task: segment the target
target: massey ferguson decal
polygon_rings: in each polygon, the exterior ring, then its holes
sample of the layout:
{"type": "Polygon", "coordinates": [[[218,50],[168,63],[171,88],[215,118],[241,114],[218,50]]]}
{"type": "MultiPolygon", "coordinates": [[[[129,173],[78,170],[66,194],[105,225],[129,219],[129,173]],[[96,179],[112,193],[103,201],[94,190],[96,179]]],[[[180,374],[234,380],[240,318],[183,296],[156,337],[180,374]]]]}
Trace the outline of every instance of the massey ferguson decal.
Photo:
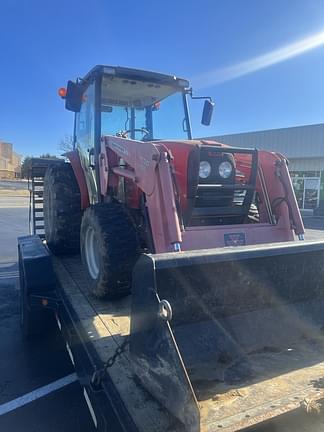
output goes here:
{"type": "Polygon", "coordinates": [[[225,246],[241,246],[246,245],[245,233],[227,233],[225,234],[224,235],[224,240],[225,246]]]}
{"type": "Polygon", "coordinates": [[[110,142],[110,146],[116,150],[116,152],[117,152],[124,155],[124,156],[128,156],[129,154],[128,150],[119,143],[111,140],[110,142]]]}

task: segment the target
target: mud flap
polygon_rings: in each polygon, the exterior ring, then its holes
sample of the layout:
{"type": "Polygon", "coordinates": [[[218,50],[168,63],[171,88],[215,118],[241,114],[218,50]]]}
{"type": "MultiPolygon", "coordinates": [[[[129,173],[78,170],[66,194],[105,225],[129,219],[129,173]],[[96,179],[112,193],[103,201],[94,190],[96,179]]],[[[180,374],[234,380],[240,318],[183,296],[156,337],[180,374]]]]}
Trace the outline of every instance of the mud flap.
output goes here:
{"type": "Polygon", "coordinates": [[[250,354],[282,349],[305,339],[323,339],[324,313],[324,242],[292,242],[252,246],[238,247],[152,255],[143,255],[135,267],[133,276],[130,351],[135,372],[144,387],[172,414],[184,425],[186,431],[195,432],[200,431],[201,414],[197,400],[209,398],[214,382],[239,383],[258,374],[249,360],[250,354]]]}

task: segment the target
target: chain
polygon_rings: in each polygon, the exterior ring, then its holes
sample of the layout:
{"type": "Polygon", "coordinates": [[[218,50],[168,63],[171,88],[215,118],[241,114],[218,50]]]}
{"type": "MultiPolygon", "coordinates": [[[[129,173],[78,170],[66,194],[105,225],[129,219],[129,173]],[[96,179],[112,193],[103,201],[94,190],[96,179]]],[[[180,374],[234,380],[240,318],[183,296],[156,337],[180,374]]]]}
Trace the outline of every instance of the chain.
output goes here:
{"type": "Polygon", "coordinates": [[[116,348],[115,352],[105,363],[102,369],[106,370],[107,369],[114,365],[115,362],[118,357],[124,352],[125,352],[127,347],[129,343],[129,337],[126,337],[123,342],[120,346],[116,348]]]}
{"type": "Polygon", "coordinates": [[[117,347],[113,355],[107,359],[102,368],[94,372],[91,379],[91,383],[95,386],[99,386],[101,381],[103,378],[108,368],[112,367],[116,361],[118,357],[120,357],[122,353],[126,351],[126,349],[129,344],[129,336],[127,336],[121,345],[117,347]]]}

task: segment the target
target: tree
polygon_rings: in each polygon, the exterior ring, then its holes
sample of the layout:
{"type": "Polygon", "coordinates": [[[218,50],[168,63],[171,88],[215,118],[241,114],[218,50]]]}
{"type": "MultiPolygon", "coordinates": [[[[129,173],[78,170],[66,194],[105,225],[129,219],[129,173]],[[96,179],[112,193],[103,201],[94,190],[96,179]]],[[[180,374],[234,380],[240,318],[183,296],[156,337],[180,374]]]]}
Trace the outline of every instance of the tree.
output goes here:
{"type": "Polygon", "coordinates": [[[28,178],[30,169],[31,169],[31,165],[32,157],[30,156],[26,156],[25,158],[24,156],[21,166],[21,178],[28,178]]]}
{"type": "Polygon", "coordinates": [[[43,154],[39,156],[40,158],[55,159],[61,159],[55,155],[51,155],[50,153],[46,153],[44,154],[43,154]]]}
{"type": "Polygon", "coordinates": [[[73,150],[73,136],[66,134],[63,139],[59,142],[59,150],[63,151],[65,153],[69,152],[73,150]]]}

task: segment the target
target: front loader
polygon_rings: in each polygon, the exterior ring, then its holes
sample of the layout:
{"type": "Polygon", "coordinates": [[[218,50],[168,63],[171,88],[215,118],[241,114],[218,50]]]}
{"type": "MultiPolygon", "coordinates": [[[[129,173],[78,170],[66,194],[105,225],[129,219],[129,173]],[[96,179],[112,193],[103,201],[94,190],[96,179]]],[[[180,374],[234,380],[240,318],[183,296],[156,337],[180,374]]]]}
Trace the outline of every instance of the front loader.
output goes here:
{"type": "MultiPolygon", "coordinates": [[[[97,66],[84,77],[60,90],[68,109],[75,112],[74,147],[66,155],[69,161],[49,168],[44,181],[44,203],[45,233],[48,245],[54,253],[80,252],[94,296],[111,301],[131,293],[130,353],[133,370],[140,382],[187,431],[239,430],[299,407],[305,397],[317,403],[323,396],[321,377],[324,373],[324,308],[323,271],[324,242],[304,242],[304,228],[289,176],[286,158],[280,154],[255,149],[230,147],[213,141],[192,139],[188,100],[194,97],[187,81],[173,76],[118,67],[97,66]]],[[[201,123],[210,124],[213,105],[207,96],[201,123]]]]}

